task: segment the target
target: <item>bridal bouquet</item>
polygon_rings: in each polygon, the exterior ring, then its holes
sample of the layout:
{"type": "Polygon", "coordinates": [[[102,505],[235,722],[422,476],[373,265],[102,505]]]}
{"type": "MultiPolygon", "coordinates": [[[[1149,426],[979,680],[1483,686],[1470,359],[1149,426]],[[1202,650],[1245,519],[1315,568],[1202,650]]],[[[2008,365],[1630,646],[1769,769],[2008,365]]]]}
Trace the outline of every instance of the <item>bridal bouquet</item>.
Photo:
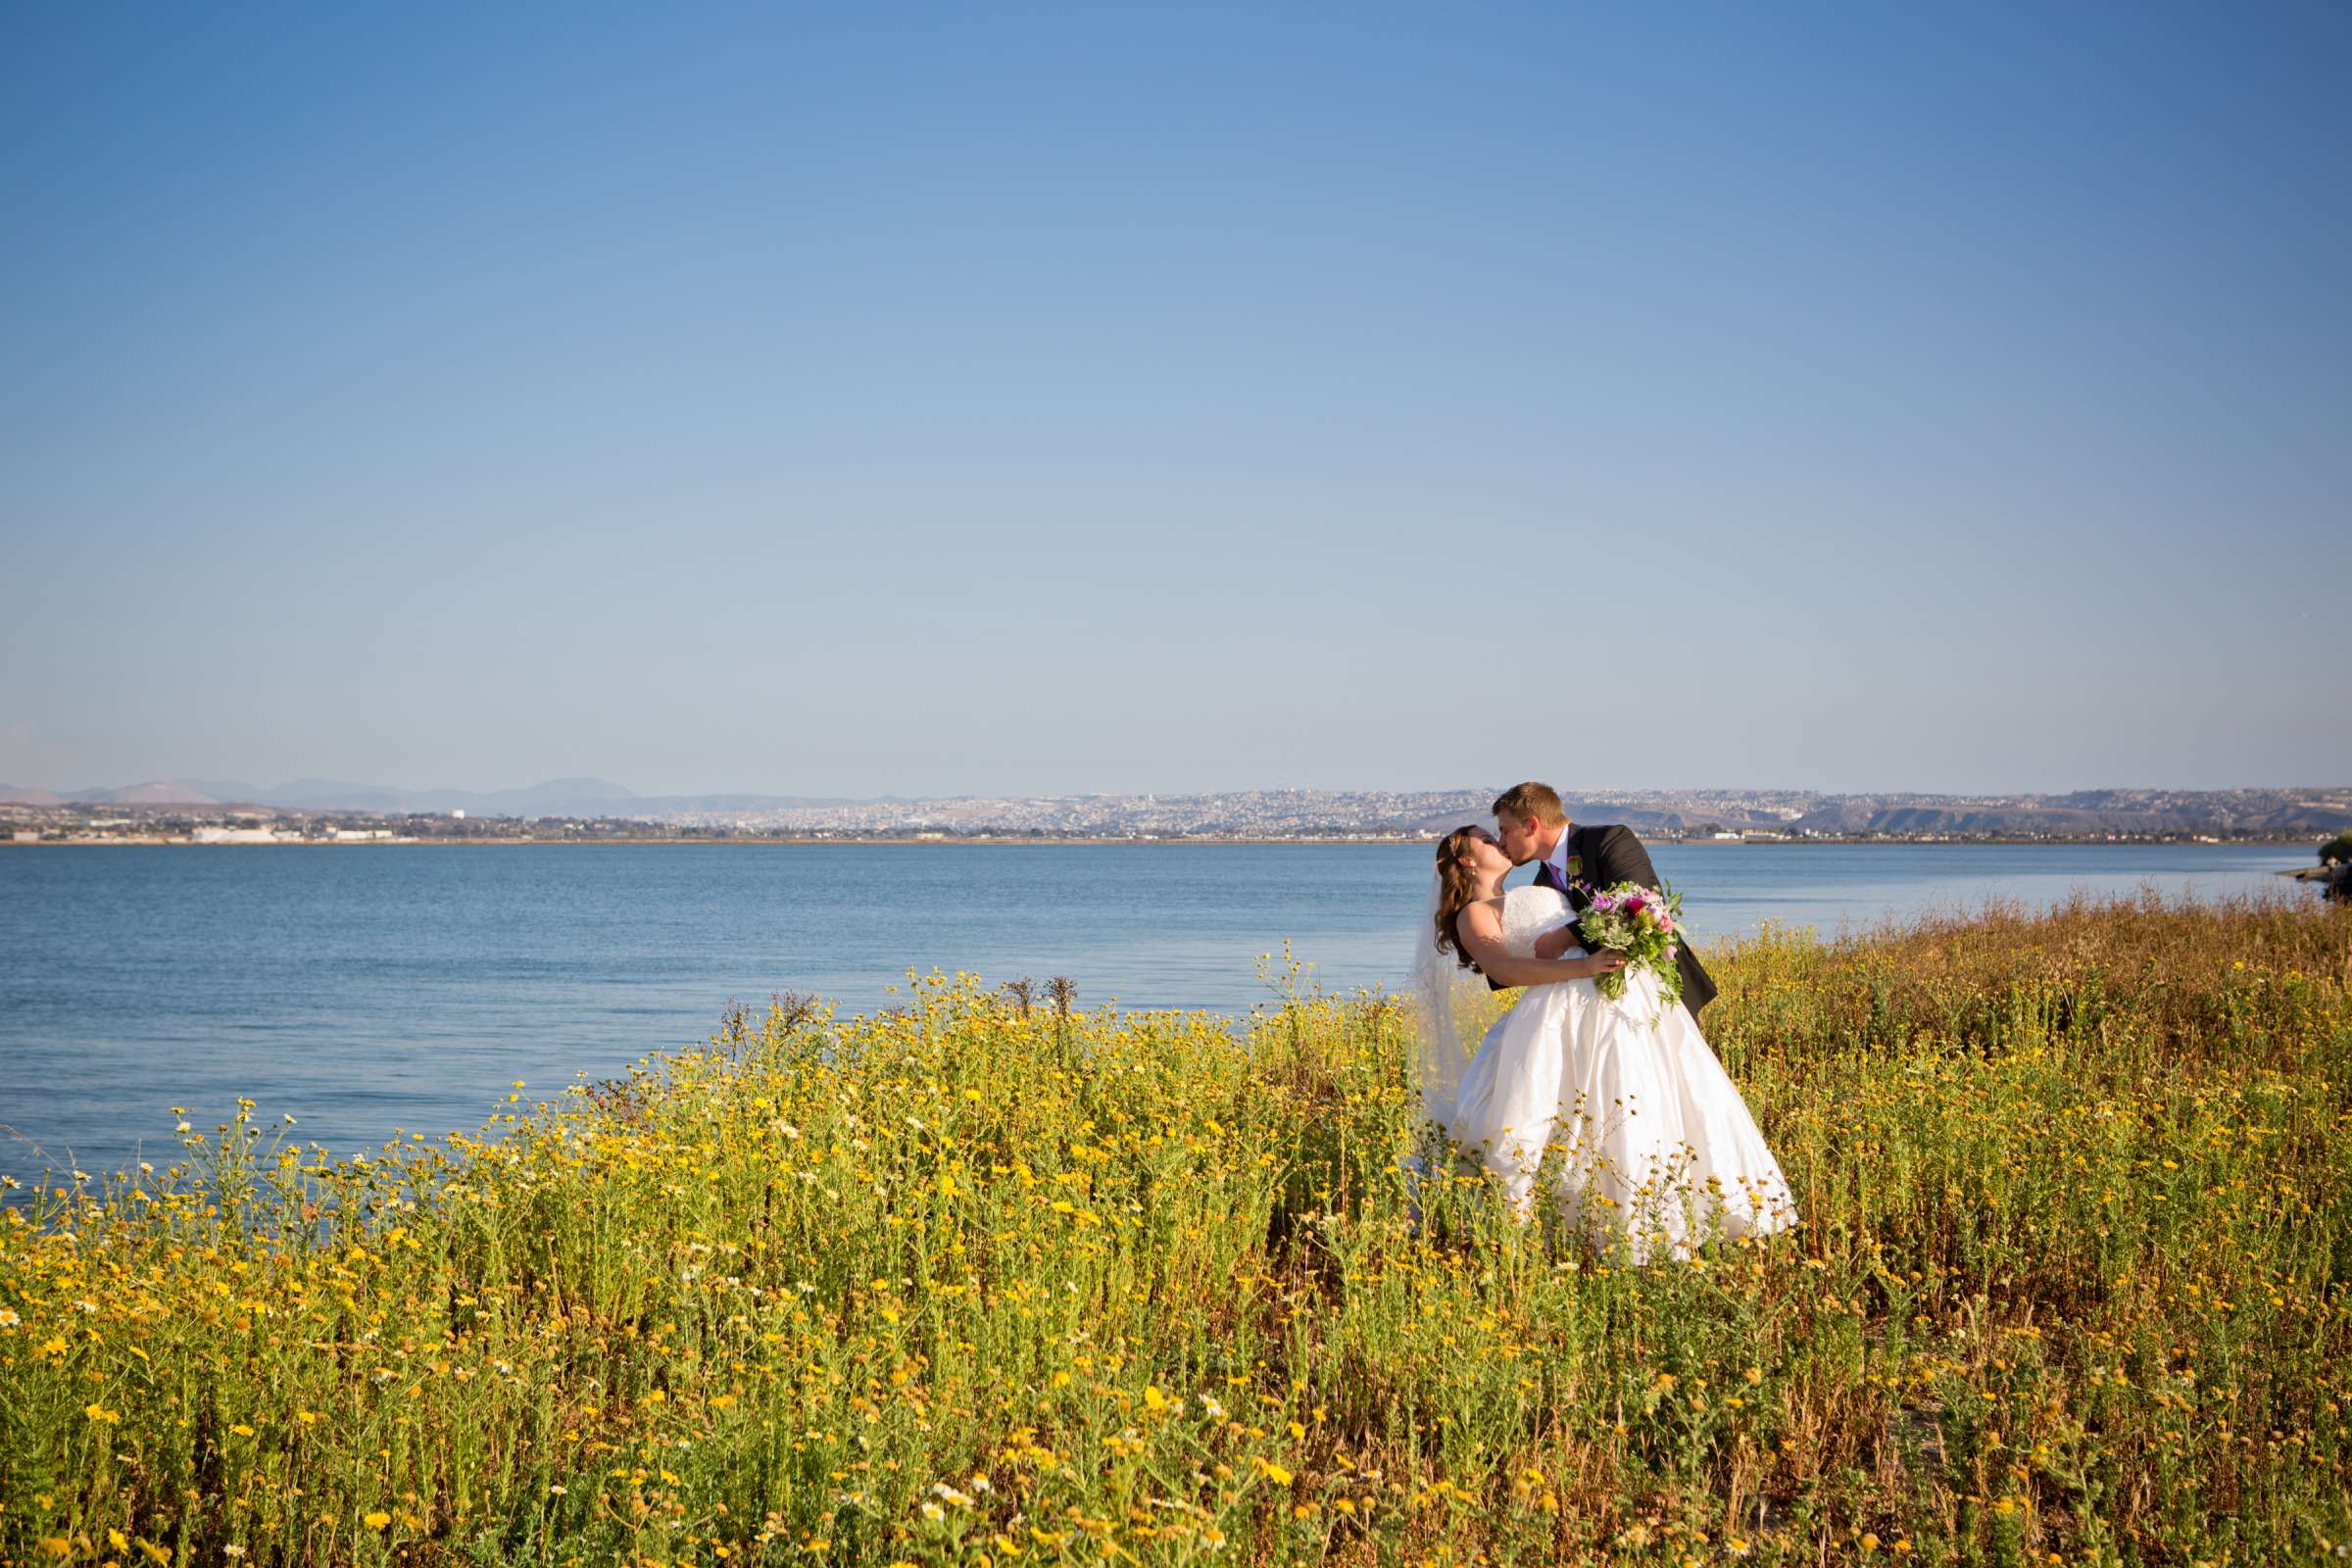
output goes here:
{"type": "Polygon", "coordinates": [[[1681,931],[1681,897],[1669,889],[1655,890],[1628,881],[1592,893],[1590,906],[1578,921],[1578,931],[1587,949],[1622,954],[1627,959],[1626,967],[1597,977],[1595,983],[1602,994],[1613,1001],[1624,997],[1628,976],[1640,969],[1656,974],[1664,1004],[1669,1007],[1680,1003],[1682,978],[1677,959],[1681,931]]]}

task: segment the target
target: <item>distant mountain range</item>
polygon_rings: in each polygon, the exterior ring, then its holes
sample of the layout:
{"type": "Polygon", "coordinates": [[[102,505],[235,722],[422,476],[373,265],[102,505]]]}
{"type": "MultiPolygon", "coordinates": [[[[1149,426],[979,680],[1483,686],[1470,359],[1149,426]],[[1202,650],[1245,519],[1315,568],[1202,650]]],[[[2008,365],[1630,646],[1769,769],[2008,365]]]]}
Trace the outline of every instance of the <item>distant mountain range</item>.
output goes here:
{"type": "MultiPolygon", "coordinates": [[[[463,811],[482,817],[606,817],[733,831],[799,833],[1024,833],[1184,836],[1422,833],[1484,818],[1494,788],[1417,792],[1297,790],[1239,791],[1180,796],[1127,795],[864,800],[754,794],[645,796],[603,778],[564,778],[504,791],[415,790],[307,778],[265,790],[240,780],[162,779],[120,788],[51,791],[0,788],[0,806],[217,809],[228,807],[388,814],[463,811]]],[[[2318,836],[2352,827],[2352,787],[2184,791],[2118,788],[2046,795],[1978,795],[1722,789],[1593,792],[1569,799],[1570,814],[1582,821],[1619,821],[1650,833],[1766,832],[1776,834],[2084,837],[2103,833],[2318,836]]]]}
{"type": "Polygon", "coordinates": [[[98,787],[53,791],[0,785],[0,804],[39,806],[89,805],[155,807],[255,806],[318,811],[442,812],[462,809],[471,814],[498,816],[616,816],[653,817],[675,811],[747,809],[756,810],[858,804],[835,798],[737,795],[679,797],[640,796],[623,785],[598,778],[572,777],[509,790],[413,789],[309,777],[267,788],[242,780],[166,779],[114,788],[98,787]]]}

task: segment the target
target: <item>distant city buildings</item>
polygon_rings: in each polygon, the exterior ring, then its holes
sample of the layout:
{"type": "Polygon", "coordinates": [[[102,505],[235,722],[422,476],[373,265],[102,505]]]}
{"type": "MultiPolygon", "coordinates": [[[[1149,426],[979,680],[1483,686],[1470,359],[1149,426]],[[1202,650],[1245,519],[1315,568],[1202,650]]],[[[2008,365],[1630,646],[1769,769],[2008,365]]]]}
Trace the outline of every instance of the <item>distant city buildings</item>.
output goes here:
{"type": "Polygon", "coordinates": [[[189,842],[197,844],[270,844],[282,842],[299,842],[301,835],[297,833],[280,834],[277,830],[264,827],[235,827],[216,825],[206,825],[193,828],[188,836],[189,842]]]}
{"type": "MultiPolygon", "coordinates": [[[[634,814],[489,817],[460,809],[405,812],[256,807],[0,802],[0,836],[11,842],[173,842],[199,844],[372,844],[418,841],[710,839],[987,841],[1063,839],[1414,841],[1488,818],[1494,789],[1429,792],[1277,790],[1192,795],[1076,796],[758,805],[758,798],[731,797],[706,810],[691,801],[634,814]]],[[[2207,842],[2306,839],[2352,827],[2352,789],[2190,792],[2109,790],[2063,796],[1825,795],[1805,792],[1715,790],[1592,792],[1567,799],[1570,815],[1584,821],[1622,821],[1652,839],[1745,843],[1826,839],[1935,842],[1965,839],[2207,842]]]]}

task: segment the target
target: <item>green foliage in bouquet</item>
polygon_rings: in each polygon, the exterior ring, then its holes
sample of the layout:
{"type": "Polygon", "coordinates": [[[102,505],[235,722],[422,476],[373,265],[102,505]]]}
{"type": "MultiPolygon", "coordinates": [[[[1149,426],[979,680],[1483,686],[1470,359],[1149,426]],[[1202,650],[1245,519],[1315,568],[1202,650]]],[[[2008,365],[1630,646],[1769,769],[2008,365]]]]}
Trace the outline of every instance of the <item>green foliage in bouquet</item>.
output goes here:
{"type": "Polygon", "coordinates": [[[1669,1006],[1680,1004],[1682,978],[1677,958],[1683,935],[1680,895],[1667,888],[1649,889],[1628,880],[1592,893],[1590,906],[1577,922],[1580,935],[1588,949],[1622,954],[1628,960],[1625,968],[1597,977],[1596,986],[1610,1000],[1623,999],[1629,978],[1639,970],[1655,974],[1664,1003],[1669,1006]]]}

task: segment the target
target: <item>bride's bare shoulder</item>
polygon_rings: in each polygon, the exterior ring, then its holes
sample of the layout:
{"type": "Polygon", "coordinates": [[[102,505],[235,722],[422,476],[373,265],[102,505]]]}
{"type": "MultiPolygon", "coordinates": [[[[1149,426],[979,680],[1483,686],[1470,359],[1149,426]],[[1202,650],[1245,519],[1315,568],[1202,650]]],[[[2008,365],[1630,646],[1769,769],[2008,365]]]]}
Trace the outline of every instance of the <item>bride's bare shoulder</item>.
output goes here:
{"type": "Polygon", "coordinates": [[[1491,934],[1500,932],[1503,897],[1498,897],[1466,904],[1456,916],[1456,928],[1466,933],[1491,934]]]}

